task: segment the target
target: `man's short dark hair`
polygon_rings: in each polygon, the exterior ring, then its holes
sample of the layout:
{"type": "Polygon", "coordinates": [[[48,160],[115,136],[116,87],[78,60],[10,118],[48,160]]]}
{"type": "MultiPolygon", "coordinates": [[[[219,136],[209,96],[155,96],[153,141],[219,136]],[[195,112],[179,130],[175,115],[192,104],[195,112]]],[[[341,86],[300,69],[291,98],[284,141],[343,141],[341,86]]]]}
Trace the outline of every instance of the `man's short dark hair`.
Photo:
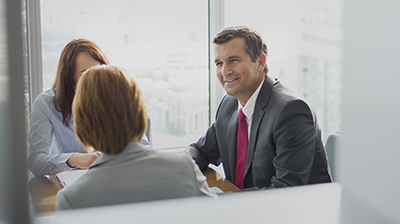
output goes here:
{"type": "MultiPolygon", "coordinates": [[[[223,30],[214,37],[213,42],[215,44],[222,44],[226,43],[235,38],[243,38],[245,42],[244,50],[250,56],[252,63],[256,62],[257,59],[261,53],[267,54],[267,47],[263,39],[260,34],[256,31],[248,27],[242,26],[237,26],[233,27],[228,27],[223,30]]],[[[265,64],[264,73],[267,74],[268,72],[268,68],[265,64]]]]}

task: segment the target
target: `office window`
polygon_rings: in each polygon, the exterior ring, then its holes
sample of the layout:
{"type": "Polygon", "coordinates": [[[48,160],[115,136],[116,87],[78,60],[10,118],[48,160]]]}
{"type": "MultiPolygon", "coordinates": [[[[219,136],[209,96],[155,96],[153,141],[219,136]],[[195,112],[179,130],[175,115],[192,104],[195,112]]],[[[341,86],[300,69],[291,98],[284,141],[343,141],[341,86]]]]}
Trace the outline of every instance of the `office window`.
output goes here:
{"type": "Polygon", "coordinates": [[[230,0],[225,2],[225,26],[247,25],[260,32],[266,41],[268,52],[267,62],[270,72],[267,74],[271,77],[277,77],[285,84],[302,93],[315,111],[322,130],[324,140],[332,133],[341,130],[342,80],[342,28],[343,14],[342,0],[330,0],[326,1],[310,0],[290,0],[276,1],[268,0],[264,1],[252,0],[246,1],[230,0]]]}
{"type": "Polygon", "coordinates": [[[120,66],[130,71],[138,82],[145,97],[148,111],[151,119],[154,148],[170,148],[184,146],[196,141],[205,131],[209,124],[208,63],[208,1],[197,1],[178,0],[165,1],[159,0],[117,0],[109,1],[87,0],[41,0],[41,14],[43,70],[43,90],[50,88],[53,83],[61,50],[70,40],[77,38],[86,38],[95,42],[104,50],[112,65],[120,66]]]}

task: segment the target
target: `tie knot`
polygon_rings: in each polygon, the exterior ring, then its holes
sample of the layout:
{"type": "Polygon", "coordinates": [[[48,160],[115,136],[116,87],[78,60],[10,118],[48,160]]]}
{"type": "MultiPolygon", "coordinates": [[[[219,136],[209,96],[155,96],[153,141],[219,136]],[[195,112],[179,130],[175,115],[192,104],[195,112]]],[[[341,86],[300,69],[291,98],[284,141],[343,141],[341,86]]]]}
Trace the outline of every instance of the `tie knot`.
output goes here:
{"type": "Polygon", "coordinates": [[[243,109],[242,107],[239,111],[239,116],[238,117],[239,121],[245,121],[246,117],[242,110],[243,109]]]}

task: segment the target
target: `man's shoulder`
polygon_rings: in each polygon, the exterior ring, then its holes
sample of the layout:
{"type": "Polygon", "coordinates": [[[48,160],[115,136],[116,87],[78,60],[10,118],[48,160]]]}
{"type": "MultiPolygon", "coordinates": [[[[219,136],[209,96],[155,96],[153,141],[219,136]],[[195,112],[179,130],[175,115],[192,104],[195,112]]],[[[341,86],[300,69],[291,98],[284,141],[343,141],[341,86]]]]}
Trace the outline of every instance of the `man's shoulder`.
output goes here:
{"type": "Polygon", "coordinates": [[[238,107],[238,102],[237,98],[234,97],[226,94],[222,99],[220,103],[220,109],[226,109],[231,108],[236,110],[238,107]]]}
{"type": "Polygon", "coordinates": [[[229,118],[230,118],[233,113],[238,110],[238,100],[234,97],[229,95],[225,95],[221,101],[218,108],[216,115],[216,121],[218,121],[222,119],[224,121],[229,118]]]}
{"type": "Polygon", "coordinates": [[[290,87],[285,85],[280,82],[276,82],[273,86],[272,90],[271,91],[271,97],[272,99],[276,98],[278,100],[282,103],[288,102],[289,101],[298,100],[305,101],[304,97],[301,93],[290,87]]]}

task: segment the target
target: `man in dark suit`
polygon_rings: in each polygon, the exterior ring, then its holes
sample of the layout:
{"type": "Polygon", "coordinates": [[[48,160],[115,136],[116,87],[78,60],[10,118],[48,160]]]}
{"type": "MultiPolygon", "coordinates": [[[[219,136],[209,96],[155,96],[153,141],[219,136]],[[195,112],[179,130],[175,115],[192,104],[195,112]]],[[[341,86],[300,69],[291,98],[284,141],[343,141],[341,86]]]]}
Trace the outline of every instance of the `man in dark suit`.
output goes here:
{"type": "Polygon", "coordinates": [[[199,139],[197,143],[192,144],[186,149],[202,170],[207,168],[210,163],[218,166],[222,161],[226,178],[242,189],[255,187],[260,188],[273,188],[331,182],[331,176],[328,166],[326,154],[321,138],[321,133],[315,114],[302,96],[286,87],[277,80],[267,76],[268,70],[266,63],[267,48],[261,36],[255,31],[246,27],[229,27],[217,34],[213,41],[215,45],[215,61],[217,77],[227,94],[222,100],[217,111],[215,123],[210,126],[204,136],[199,139]]]}

